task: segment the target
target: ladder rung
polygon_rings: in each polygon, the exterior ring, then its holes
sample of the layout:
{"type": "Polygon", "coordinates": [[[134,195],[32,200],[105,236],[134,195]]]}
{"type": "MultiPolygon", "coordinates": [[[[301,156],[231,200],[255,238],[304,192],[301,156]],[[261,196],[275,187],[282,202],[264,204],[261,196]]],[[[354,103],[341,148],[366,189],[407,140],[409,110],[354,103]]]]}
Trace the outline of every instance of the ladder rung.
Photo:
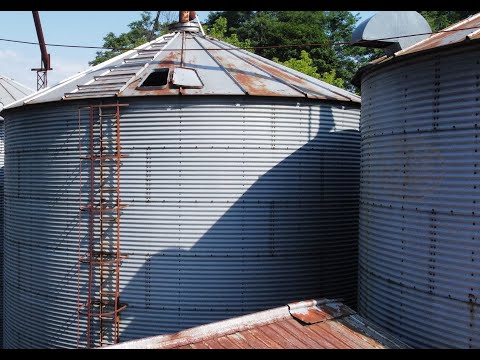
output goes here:
{"type": "MultiPolygon", "coordinates": [[[[104,272],[116,272],[116,267],[108,267],[110,268],[98,269],[104,272]]],[[[99,264],[96,262],[91,262],[94,264],[99,264]]],[[[113,262],[112,264],[114,264],[113,262]]]]}
{"type": "MultiPolygon", "coordinates": [[[[84,263],[89,263],[101,265],[104,264],[115,264],[117,260],[117,259],[115,258],[107,260],[97,260],[99,258],[94,258],[95,260],[91,261],[88,255],[83,257],[79,258],[79,262],[84,263]]],[[[114,268],[109,267],[107,268],[101,268],[100,266],[99,270],[108,271],[117,270],[114,268]]],[[[128,255],[121,255],[118,259],[120,261],[121,261],[128,258],[128,255]]]]}
{"type": "Polygon", "coordinates": [[[112,155],[94,156],[83,156],[79,157],[82,159],[99,160],[114,160],[118,158],[127,158],[130,156],[126,155],[121,155],[119,156],[111,154],[112,155]]]}
{"type": "Polygon", "coordinates": [[[117,292],[107,291],[102,291],[102,294],[113,295],[117,296],[117,292]]]}
{"type": "Polygon", "coordinates": [[[99,114],[96,116],[101,118],[104,117],[115,118],[113,119],[117,120],[117,116],[115,115],[117,115],[116,111],[110,114],[106,113],[99,114]]]}
{"type": "MultiPolygon", "coordinates": [[[[116,210],[117,208],[117,206],[113,206],[115,207],[107,208],[101,208],[95,207],[94,210],[95,213],[108,213],[116,210]]],[[[92,206],[90,205],[82,205],[81,207],[80,205],[80,210],[84,210],[83,211],[87,210],[91,210],[92,206]]],[[[123,209],[129,206],[129,204],[127,204],[121,203],[119,207],[121,209],[123,209]]],[[[103,221],[108,221],[105,219],[103,219],[103,221]]]]}

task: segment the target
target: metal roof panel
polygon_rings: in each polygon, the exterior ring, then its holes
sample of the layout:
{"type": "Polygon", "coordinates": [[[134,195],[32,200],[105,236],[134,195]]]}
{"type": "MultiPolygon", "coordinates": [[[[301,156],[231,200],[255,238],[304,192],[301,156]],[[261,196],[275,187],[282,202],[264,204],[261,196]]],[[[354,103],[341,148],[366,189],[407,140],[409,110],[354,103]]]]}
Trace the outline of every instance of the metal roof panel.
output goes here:
{"type": "Polygon", "coordinates": [[[242,95],[309,98],[360,103],[360,97],[349,92],[259,56],[226,43],[198,33],[187,33],[177,32],[165,35],[69,78],[34,95],[12,104],[11,108],[28,104],[83,98],[136,96],[189,95],[242,95]],[[173,69],[183,67],[194,69],[198,77],[196,83],[202,83],[204,86],[179,86],[178,72],[172,71],[165,89],[142,89],[138,87],[142,80],[155,69],[166,67],[173,69]]]}
{"type": "Polygon", "coordinates": [[[122,343],[107,348],[110,349],[128,348],[173,349],[191,348],[232,349],[255,348],[274,348],[278,349],[297,348],[305,349],[310,348],[363,348],[367,349],[384,348],[406,348],[409,347],[359,316],[352,310],[338,301],[326,299],[304,301],[273,309],[234,318],[185,330],[177,333],[146,338],[122,343]]]}

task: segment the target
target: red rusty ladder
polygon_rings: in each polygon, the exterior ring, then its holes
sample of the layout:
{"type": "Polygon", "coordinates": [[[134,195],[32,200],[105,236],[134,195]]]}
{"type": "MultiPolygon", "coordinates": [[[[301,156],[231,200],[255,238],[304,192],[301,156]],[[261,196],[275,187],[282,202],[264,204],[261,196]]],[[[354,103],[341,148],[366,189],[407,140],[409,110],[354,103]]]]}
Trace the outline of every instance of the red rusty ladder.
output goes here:
{"type": "Polygon", "coordinates": [[[121,202],[120,189],[120,175],[121,159],[127,157],[121,154],[120,129],[120,108],[128,104],[112,104],[90,105],[79,108],[80,193],[79,199],[80,205],[79,223],[78,272],[78,311],[77,348],[81,342],[80,328],[81,324],[81,315],[86,316],[86,348],[119,343],[120,312],[126,308],[126,304],[120,303],[120,268],[121,262],[126,256],[120,253],[120,221],[122,209],[127,206],[121,202]],[[81,139],[81,129],[85,127],[81,119],[81,111],[87,109],[89,113],[89,134],[88,139],[81,139]],[[85,211],[89,213],[88,222],[87,241],[82,241],[82,215],[85,211]],[[86,266],[88,274],[87,295],[82,294],[80,278],[86,266]],[[85,160],[89,161],[88,172],[88,185],[82,184],[82,164],[85,160]],[[84,204],[82,197],[86,187],[88,195],[88,203],[84,204]],[[81,144],[88,143],[88,150],[81,144]]]}

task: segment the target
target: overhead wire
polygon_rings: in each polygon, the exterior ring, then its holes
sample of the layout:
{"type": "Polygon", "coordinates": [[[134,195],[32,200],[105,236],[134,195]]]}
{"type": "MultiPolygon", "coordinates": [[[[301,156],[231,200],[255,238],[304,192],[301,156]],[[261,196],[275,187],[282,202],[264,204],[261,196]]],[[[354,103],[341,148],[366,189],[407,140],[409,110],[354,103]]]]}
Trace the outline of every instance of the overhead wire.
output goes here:
{"type": "MultiPolygon", "coordinates": [[[[353,46],[350,42],[339,41],[337,42],[329,42],[313,43],[295,44],[273,45],[238,47],[238,49],[250,50],[276,48],[311,47],[334,46],[343,46],[341,45],[353,46]]],[[[434,32],[427,32],[404,35],[379,38],[375,39],[369,39],[368,42],[373,41],[383,41],[418,36],[461,31],[469,30],[480,29],[480,25],[477,26],[458,28],[447,30],[442,30],[434,32]]],[[[78,48],[87,49],[95,49],[117,51],[125,51],[134,50],[136,47],[122,47],[118,48],[112,47],[92,46],[84,45],[62,44],[46,43],[45,45],[53,47],[78,48]]],[[[33,45],[39,45],[39,43],[37,42],[0,38],[0,41],[24,44],[33,45]]],[[[236,49],[226,48],[222,48],[207,48],[189,49],[189,51],[201,50],[203,51],[208,50],[231,51],[236,49]]],[[[355,44],[356,45],[360,44],[367,41],[360,41],[355,44]]],[[[176,50],[180,51],[182,49],[168,49],[172,51],[176,50]]]]}

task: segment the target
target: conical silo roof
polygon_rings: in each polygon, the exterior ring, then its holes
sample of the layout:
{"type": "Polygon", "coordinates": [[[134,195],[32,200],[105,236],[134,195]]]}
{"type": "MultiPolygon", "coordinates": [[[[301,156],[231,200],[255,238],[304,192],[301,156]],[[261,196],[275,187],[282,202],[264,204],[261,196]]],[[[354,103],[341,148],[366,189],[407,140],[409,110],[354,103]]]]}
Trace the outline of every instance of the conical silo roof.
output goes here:
{"type": "Polygon", "coordinates": [[[19,99],[23,98],[28,95],[33,93],[34,91],[25,86],[7,77],[0,75],[0,111],[2,106],[8,105],[19,99]]]}
{"type": "Polygon", "coordinates": [[[191,95],[238,95],[309,98],[336,101],[360,102],[360,97],[347,91],[284,66],[252,53],[200,33],[179,31],[167,34],[86,70],[9,106],[9,108],[23,105],[65,100],[116,97],[191,95]]]}

